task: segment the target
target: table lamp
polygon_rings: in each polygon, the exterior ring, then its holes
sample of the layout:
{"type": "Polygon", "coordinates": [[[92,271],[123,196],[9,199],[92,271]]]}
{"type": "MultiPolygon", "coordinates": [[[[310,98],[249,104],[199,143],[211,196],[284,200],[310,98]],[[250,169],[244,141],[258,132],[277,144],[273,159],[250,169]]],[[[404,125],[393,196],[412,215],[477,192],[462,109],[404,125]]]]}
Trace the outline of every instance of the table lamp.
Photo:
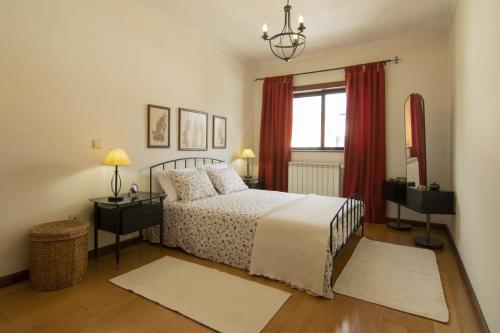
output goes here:
{"type": "Polygon", "coordinates": [[[241,156],[242,158],[246,158],[247,162],[247,175],[243,177],[248,179],[252,178],[252,177],[249,172],[249,160],[250,158],[254,158],[256,157],[254,153],[251,149],[244,149],[242,152],[241,156]]]}
{"type": "Polygon", "coordinates": [[[113,177],[111,181],[111,189],[114,195],[108,197],[108,201],[117,202],[123,200],[123,196],[120,196],[119,193],[121,189],[122,181],[121,183],[121,178],[118,171],[118,166],[126,166],[131,164],[130,160],[126,153],[123,149],[111,149],[106,156],[102,163],[104,165],[115,166],[115,171],[113,177]]]}

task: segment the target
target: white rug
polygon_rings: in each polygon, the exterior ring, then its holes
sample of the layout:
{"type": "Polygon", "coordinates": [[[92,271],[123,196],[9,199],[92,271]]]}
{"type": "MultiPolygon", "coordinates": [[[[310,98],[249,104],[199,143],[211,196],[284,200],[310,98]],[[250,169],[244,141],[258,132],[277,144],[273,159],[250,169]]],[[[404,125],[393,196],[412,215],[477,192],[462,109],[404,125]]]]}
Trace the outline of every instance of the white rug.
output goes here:
{"type": "Polygon", "coordinates": [[[113,284],[133,292],[159,304],[182,314],[204,325],[221,332],[260,332],[288,298],[291,294],[250,281],[213,269],[167,256],[161,259],[110,280],[113,284]]]}
{"type": "Polygon", "coordinates": [[[362,238],[350,259],[337,280],[333,288],[334,292],[409,313],[443,322],[448,322],[449,314],[445,299],[435,255],[433,251],[424,249],[385,243],[362,238]]]}

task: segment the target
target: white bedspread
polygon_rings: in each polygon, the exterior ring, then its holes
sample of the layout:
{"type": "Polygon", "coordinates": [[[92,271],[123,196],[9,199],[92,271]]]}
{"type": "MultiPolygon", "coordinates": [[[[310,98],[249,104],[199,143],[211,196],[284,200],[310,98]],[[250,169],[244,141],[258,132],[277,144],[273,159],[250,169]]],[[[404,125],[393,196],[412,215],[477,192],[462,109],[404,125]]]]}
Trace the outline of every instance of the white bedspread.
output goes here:
{"type": "Polygon", "coordinates": [[[325,273],[325,265],[327,258],[327,251],[330,234],[329,230],[331,221],[346,199],[342,198],[313,195],[309,195],[294,200],[273,209],[262,216],[257,225],[250,265],[250,274],[260,275],[286,282],[292,285],[321,294],[323,290],[323,281],[325,273]]]}

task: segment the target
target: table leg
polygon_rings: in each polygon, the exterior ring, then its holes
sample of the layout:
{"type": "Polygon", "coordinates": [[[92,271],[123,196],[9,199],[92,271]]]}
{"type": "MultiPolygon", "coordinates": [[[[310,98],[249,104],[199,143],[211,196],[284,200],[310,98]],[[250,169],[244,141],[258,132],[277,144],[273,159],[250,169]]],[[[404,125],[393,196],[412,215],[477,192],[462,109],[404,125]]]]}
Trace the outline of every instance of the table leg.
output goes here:
{"type": "Polygon", "coordinates": [[[400,230],[411,230],[411,225],[407,223],[401,221],[400,214],[401,216],[401,205],[399,204],[397,204],[397,221],[395,222],[387,222],[387,226],[393,229],[400,230]]]}
{"type": "Polygon", "coordinates": [[[163,243],[164,237],[164,218],[163,213],[164,215],[163,203],[163,199],[160,199],[160,203],[162,207],[161,219],[160,228],[160,235],[159,240],[160,238],[160,243],[161,249],[164,245],[164,241],[163,243]]]}
{"type": "Polygon", "coordinates": [[[413,238],[415,244],[419,246],[431,249],[442,249],[444,245],[442,244],[444,243],[439,240],[431,238],[430,234],[431,230],[430,229],[431,225],[430,220],[430,214],[427,214],[426,223],[426,230],[425,235],[419,236],[413,238]]]}
{"type": "Polygon", "coordinates": [[[98,234],[99,216],[99,212],[98,205],[96,202],[94,205],[94,261],[97,262],[98,254],[98,234]]]}
{"type": "Polygon", "coordinates": [[[120,236],[118,232],[116,233],[115,246],[115,254],[116,268],[119,269],[120,251],[120,236]]]}
{"type": "Polygon", "coordinates": [[[118,218],[116,227],[115,232],[115,253],[116,269],[119,269],[120,253],[120,227],[121,223],[122,213],[120,210],[118,213],[118,218]]]}

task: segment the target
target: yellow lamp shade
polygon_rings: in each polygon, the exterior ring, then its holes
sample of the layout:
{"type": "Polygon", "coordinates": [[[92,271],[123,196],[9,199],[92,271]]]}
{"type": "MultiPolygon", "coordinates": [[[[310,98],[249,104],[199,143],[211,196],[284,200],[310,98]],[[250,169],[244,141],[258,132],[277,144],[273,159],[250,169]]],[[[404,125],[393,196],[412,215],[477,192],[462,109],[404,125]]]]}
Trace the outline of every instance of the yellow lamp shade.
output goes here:
{"type": "Polygon", "coordinates": [[[124,166],[132,164],[126,152],[122,149],[111,149],[106,156],[102,163],[102,164],[112,166],[124,166]]]}
{"type": "Polygon", "coordinates": [[[254,153],[251,149],[244,149],[242,152],[241,157],[244,158],[254,158],[256,157],[254,153]]]}

